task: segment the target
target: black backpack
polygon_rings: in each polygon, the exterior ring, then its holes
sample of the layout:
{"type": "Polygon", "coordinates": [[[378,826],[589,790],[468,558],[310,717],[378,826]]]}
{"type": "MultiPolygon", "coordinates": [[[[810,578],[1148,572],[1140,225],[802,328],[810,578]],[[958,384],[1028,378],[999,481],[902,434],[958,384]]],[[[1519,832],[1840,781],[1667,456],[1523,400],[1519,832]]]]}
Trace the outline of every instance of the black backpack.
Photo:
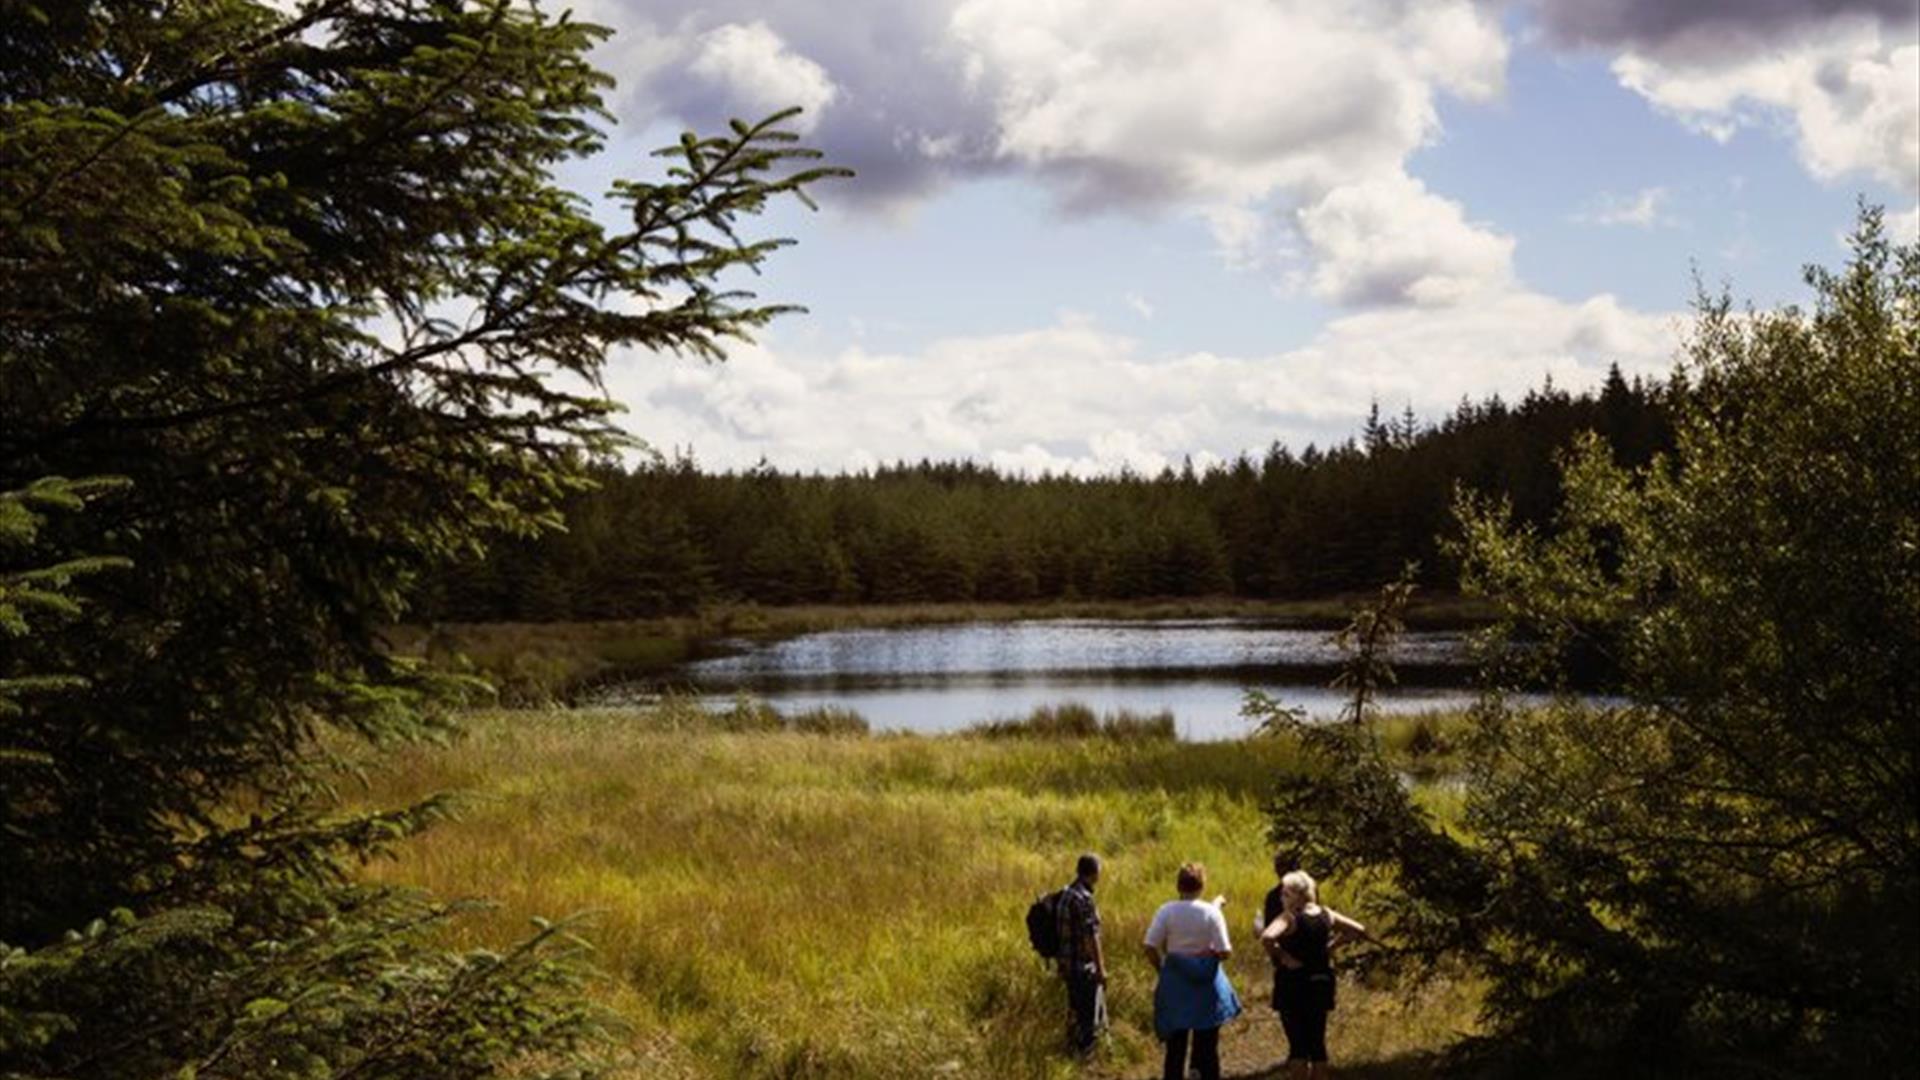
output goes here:
{"type": "Polygon", "coordinates": [[[1065,888],[1039,896],[1029,907],[1026,918],[1027,931],[1031,947],[1042,959],[1051,960],[1057,959],[1062,954],[1059,927],[1059,915],[1065,892],[1065,888]]]}

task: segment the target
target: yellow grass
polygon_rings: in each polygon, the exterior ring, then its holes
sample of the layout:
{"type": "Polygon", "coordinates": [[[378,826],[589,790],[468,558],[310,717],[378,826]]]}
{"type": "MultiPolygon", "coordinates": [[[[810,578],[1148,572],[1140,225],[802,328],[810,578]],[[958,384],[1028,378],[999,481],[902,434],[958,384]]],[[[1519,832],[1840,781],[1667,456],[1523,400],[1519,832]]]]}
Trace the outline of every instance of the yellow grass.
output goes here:
{"type": "MultiPolygon", "coordinates": [[[[1050,1077],[1076,1074],[1062,1057],[1062,993],[1025,943],[1023,913],[1034,895],[1065,882],[1076,852],[1096,849],[1109,859],[1100,897],[1114,959],[1112,1042],[1088,1075],[1125,1077],[1152,1074],[1151,975],[1136,945],[1183,859],[1205,861],[1241,941],[1230,970],[1251,1009],[1225,1042],[1240,1071],[1276,1060],[1281,1041],[1264,1001],[1267,968],[1244,935],[1271,877],[1262,800],[1292,767],[1274,743],[1188,744],[1161,740],[875,737],[685,731],[631,712],[497,712],[474,717],[470,736],[452,748],[407,750],[382,762],[366,798],[384,805],[448,789],[470,793],[462,818],[419,838],[370,874],[450,896],[492,896],[498,910],[462,925],[463,944],[498,944],[523,931],[532,916],[595,911],[586,931],[608,976],[600,992],[631,1028],[632,1077],[1050,1077]]],[[[1444,980],[1409,1003],[1385,989],[1348,988],[1333,1029],[1335,1056],[1353,1064],[1404,1062],[1470,1026],[1472,990],[1444,980]]],[[[1366,896],[1345,894],[1336,874],[1329,899],[1364,914],[1366,896]]]]}

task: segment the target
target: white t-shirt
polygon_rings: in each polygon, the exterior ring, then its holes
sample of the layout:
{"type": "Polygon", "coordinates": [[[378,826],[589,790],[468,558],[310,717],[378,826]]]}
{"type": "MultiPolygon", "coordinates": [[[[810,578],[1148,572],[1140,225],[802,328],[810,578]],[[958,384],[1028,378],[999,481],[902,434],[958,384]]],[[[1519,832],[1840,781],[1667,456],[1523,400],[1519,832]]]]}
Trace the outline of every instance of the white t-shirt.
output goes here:
{"type": "Polygon", "coordinates": [[[1198,955],[1210,952],[1228,952],[1230,948],[1227,923],[1220,909],[1211,903],[1196,899],[1180,899],[1165,903],[1157,911],[1146,933],[1145,944],[1165,955],[1198,955]]]}

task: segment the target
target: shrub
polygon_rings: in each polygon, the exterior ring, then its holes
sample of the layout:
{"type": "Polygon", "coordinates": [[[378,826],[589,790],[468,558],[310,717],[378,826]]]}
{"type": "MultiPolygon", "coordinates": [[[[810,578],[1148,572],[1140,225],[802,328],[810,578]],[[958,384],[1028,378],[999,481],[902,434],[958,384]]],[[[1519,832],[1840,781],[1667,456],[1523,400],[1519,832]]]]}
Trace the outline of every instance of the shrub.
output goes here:
{"type": "Polygon", "coordinates": [[[1920,825],[1915,753],[1920,737],[1920,250],[1888,244],[1877,211],[1866,211],[1844,271],[1809,270],[1816,308],[1738,315],[1724,299],[1703,302],[1676,406],[1677,446],[1643,470],[1621,467],[1598,439],[1582,439],[1564,457],[1565,506],[1550,530],[1516,524],[1501,503],[1461,499],[1465,578],[1506,616],[1486,642],[1488,691],[1461,740],[1467,776],[1464,831],[1440,829],[1412,799],[1371,740],[1354,728],[1312,729],[1255,700],[1324,765],[1287,792],[1278,810],[1311,863],[1387,871],[1400,885],[1389,932],[1407,962],[1464,955],[1488,978],[1492,1037],[1468,1048],[1519,1073],[1609,1070],[1654,1061],[1687,1072],[1801,1071],[1880,1076],[1910,1069],[1920,1050],[1911,1018],[1920,1010],[1920,825]],[[1535,676],[1565,686],[1569,669],[1598,655],[1615,674],[1618,704],[1595,705],[1567,695],[1540,709],[1513,709],[1501,688],[1535,676]],[[1505,649],[1522,632],[1539,647],[1505,649]]]}

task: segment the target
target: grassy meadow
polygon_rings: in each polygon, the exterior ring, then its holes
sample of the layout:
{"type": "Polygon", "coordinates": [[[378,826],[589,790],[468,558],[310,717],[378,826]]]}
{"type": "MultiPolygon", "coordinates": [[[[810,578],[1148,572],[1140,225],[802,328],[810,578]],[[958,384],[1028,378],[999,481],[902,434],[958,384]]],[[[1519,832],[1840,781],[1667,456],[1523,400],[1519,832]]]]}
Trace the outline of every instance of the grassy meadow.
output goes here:
{"type": "MultiPolygon", "coordinates": [[[[1263,799],[1298,767],[1279,742],[1180,743],[1148,724],[1110,729],[1106,737],[866,736],[843,724],[815,724],[813,734],[760,722],[705,721],[685,706],[652,711],[496,711],[473,715],[467,735],[450,747],[417,747],[382,758],[360,798],[385,805],[444,790],[465,793],[462,813],[367,870],[376,879],[498,901],[491,911],[460,924],[461,944],[501,943],[525,931],[532,916],[592,912],[584,927],[606,977],[596,992],[625,1023],[629,1077],[1137,1077],[1156,1073],[1150,1002],[1152,975],[1136,944],[1181,861],[1198,858],[1211,868],[1210,891],[1226,892],[1238,949],[1229,969],[1250,1010],[1223,1040],[1232,1076],[1269,1076],[1282,1051],[1278,1025],[1263,1003],[1269,976],[1248,931],[1271,876],[1263,799]],[[1083,1073],[1059,1056],[1064,1021],[1060,989],[1025,943],[1023,913],[1034,895],[1063,883],[1079,850],[1099,850],[1109,861],[1100,896],[1111,951],[1113,1040],[1083,1073]]],[[[1424,1056],[1472,1025],[1473,988],[1439,979],[1410,997],[1386,987],[1348,987],[1333,1027],[1333,1051],[1357,1075],[1421,1075],[1424,1056]]],[[[1332,876],[1329,901],[1365,914],[1366,890],[1332,876]]]]}

